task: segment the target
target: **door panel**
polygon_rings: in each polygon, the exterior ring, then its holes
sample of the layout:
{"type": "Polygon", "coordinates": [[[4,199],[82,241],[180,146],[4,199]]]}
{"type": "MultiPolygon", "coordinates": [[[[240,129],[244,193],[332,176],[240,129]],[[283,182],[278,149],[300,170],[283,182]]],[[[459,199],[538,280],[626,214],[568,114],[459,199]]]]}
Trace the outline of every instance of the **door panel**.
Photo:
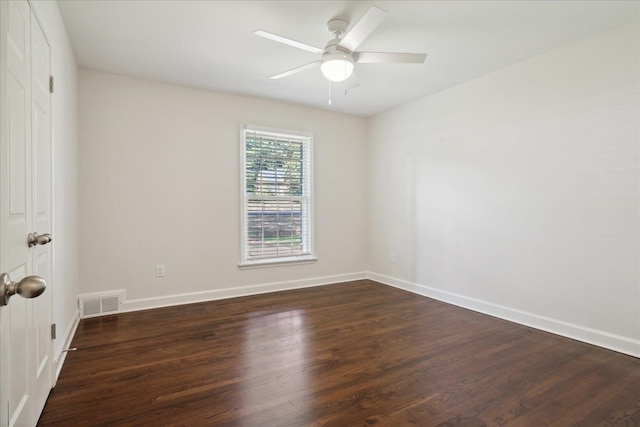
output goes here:
{"type": "MultiPolygon", "coordinates": [[[[27,126],[27,100],[28,96],[26,87],[12,74],[9,78],[8,85],[10,125],[9,126],[9,180],[10,202],[10,214],[25,217],[27,212],[26,200],[27,182],[26,184],[27,172],[27,140],[28,136],[26,132],[27,126]]],[[[14,222],[18,219],[12,218],[14,222]]]]}
{"type": "Polygon", "coordinates": [[[12,2],[8,2],[8,20],[7,43],[7,67],[12,72],[21,80],[24,86],[29,81],[28,77],[30,65],[29,44],[30,46],[30,8],[27,2],[12,2]]]}
{"type": "Polygon", "coordinates": [[[10,260],[9,267],[12,268],[26,259],[27,249],[18,246],[16,242],[24,236],[23,232],[27,230],[27,203],[28,185],[27,180],[30,170],[28,163],[29,139],[29,117],[30,83],[29,79],[30,59],[29,51],[30,39],[30,9],[27,3],[10,2],[8,15],[9,21],[9,30],[7,38],[7,90],[9,98],[7,127],[9,135],[8,168],[9,214],[7,236],[12,242],[11,247],[19,252],[10,260]]]}
{"type": "Polygon", "coordinates": [[[33,300],[14,295],[6,306],[0,306],[0,426],[32,426],[36,424],[53,382],[50,333],[51,315],[52,243],[28,248],[27,235],[32,232],[51,233],[52,221],[50,94],[48,85],[50,72],[50,50],[45,36],[27,0],[0,0],[0,119],[0,273],[8,273],[14,282],[28,275],[40,275],[47,283],[47,291],[33,300]]]}
{"type": "MultiPolygon", "coordinates": [[[[51,368],[49,361],[50,345],[51,341],[50,334],[50,329],[47,322],[38,322],[38,326],[35,331],[36,333],[35,347],[32,354],[35,356],[36,378],[40,379],[42,374],[49,375],[44,371],[51,368]]],[[[44,278],[48,281],[48,277],[51,271],[50,258],[47,251],[38,255],[34,261],[34,274],[44,278]]],[[[37,317],[41,312],[48,313],[50,304],[48,298],[42,298],[38,297],[32,301],[32,308],[34,311],[33,315],[37,317]]]]}
{"type": "MultiPolygon", "coordinates": [[[[11,384],[9,398],[9,415],[12,419],[9,425],[21,425],[20,420],[25,420],[21,415],[26,415],[25,410],[25,404],[28,403],[29,387],[29,369],[28,364],[24,362],[28,353],[28,342],[24,338],[27,333],[28,315],[28,307],[26,301],[19,301],[19,303],[12,306],[8,318],[8,324],[10,332],[9,342],[12,344],[10,349],[8,363],[12,367],[9,371],[9,383],[11,384]]],[[[24,277],[26,274],[26,264],[10,271],[11,277],[24,277]]]]}
{"type": "MultiPolygon", "coordinates": [[[[13,280],[18,280],[31,273],[31,258],[25,239],[31,219],[29,211],[31,207],[30,188],[31,173],[30,120],[31,97],[30,86],[30,8],[27,2],[0,2],[3,9],[0,15],[6,16],[8,21],[3,23],[8,30],[3,30],[3,53],[6,58],[6,68],[2,70],[3,90],[7,95],[0,108],[3,133],[0,154],[1,167],[0,184],[0,272],[8,272],[13,280]]],[[[30,425],[30,405],[29,394],[31,379],[29,360],[29,343],[30,307],[27,301],[13,298],[10,305],[0,308],[0,325],[2,329],[2,384],[3,400],[1,410],[0,425],[30,425]]]]}

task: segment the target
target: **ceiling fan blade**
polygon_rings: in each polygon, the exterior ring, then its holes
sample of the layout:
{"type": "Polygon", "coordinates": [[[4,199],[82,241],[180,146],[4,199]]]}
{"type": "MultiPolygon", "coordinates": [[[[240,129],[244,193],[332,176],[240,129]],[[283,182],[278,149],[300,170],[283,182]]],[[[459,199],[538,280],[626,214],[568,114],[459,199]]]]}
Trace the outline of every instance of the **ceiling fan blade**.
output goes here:
{"type": "Polygon", "coordinates": [[[349,77],[345,82],[346,87],[348,90],[352,90],[358,88],[360,85],[355,73],[352,73],[349,77]]]}
{"type": "Polygon", "coordinates": [[[256,35],[281,43],[304,50],[312,53],[319,54],[323,54],[325,50],[304,43],[300,42],[281,36],[261,30],[258,30],[253,33],[256,35]]]}
{"type": "Polygon", "coordinates": [[[286,77],[299,72],[318,67],[320,66],[321,62],[322,61],[318,60],[308,64],[292,69],[276,75],[269,77],[272,79],[278,79],[286,77]]]}
{"type": "Polygon", "coordinates": [[[369,9],[365,14],[343,37],[339,44],[340,47],[347,49],[352,52],[366,39],[388,14],[387,12],[374,6],[369,9]]]}
{"type": "Polygon", "coordinates": [[[395,53],[373,52],[354,52],[353,55],[354,62],[359,63],[422,63],[426,60],[427,54],[407,53],[395,53]]]}

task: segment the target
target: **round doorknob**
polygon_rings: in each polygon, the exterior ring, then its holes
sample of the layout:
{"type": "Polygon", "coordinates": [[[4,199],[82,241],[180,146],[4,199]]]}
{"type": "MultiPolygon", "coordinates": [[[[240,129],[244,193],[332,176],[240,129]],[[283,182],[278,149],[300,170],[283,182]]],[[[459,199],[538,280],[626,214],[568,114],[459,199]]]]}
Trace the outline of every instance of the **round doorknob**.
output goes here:
{"type": "Polygon", "coordinates": [[[46,282],[41,276],[27,276],[17,282],[13,282],[8,274],[4,273],[0,275],[0,306],[7,305],[10,297],[16,293],[25,298],[35,298],[42,294],[46,288],[46,282]]]}
{"type": "Polygon", "coordinates": [[[28,238],[28,246],[31,247],[37,245],[44,245],[50,243],[52,240],[52,236],[48,233],[40,235],[39,236],[37,232],[32,232],[34,233],[29,233],[28,238]]]}

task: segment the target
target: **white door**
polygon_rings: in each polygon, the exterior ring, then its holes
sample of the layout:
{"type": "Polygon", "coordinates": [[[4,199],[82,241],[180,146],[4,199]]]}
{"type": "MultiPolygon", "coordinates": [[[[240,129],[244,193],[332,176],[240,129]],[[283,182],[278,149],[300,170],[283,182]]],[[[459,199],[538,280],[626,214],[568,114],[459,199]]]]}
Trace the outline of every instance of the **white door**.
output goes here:
{"type": "Polygon", "coordinates": [[[50,72],[50,59],[49,46],[28,2],[24,0],[9,1],[1,0],[0,5],[0,257],[0,273],[7,273],[15,283],[30,275],[38,275],[45,279],[50,288],[37,298],[27,299],[15,294],[0,310],[0,426],[35,426],[52,385],[51,340],[51,288],[52,266],[51,243],[29,247],[27,236],[33,232],[43,234],[51,232],[51,159],[49,78],[50,72]]]}

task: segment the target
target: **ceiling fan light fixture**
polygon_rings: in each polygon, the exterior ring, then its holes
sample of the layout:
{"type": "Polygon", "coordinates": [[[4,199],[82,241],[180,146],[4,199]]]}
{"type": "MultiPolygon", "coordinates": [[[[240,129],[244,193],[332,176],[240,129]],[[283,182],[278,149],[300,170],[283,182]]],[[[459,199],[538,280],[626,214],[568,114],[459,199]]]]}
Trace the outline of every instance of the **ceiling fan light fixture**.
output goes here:
{"type": "Polygon", "coordinates": [[[339,53],[333,54],[325,54],[322,59],[321,68],[323,75],[329,80],[333,82],[341,82],[349,78],[353,71],[354,67],[354,63],[351,55],[339,53]]]}

